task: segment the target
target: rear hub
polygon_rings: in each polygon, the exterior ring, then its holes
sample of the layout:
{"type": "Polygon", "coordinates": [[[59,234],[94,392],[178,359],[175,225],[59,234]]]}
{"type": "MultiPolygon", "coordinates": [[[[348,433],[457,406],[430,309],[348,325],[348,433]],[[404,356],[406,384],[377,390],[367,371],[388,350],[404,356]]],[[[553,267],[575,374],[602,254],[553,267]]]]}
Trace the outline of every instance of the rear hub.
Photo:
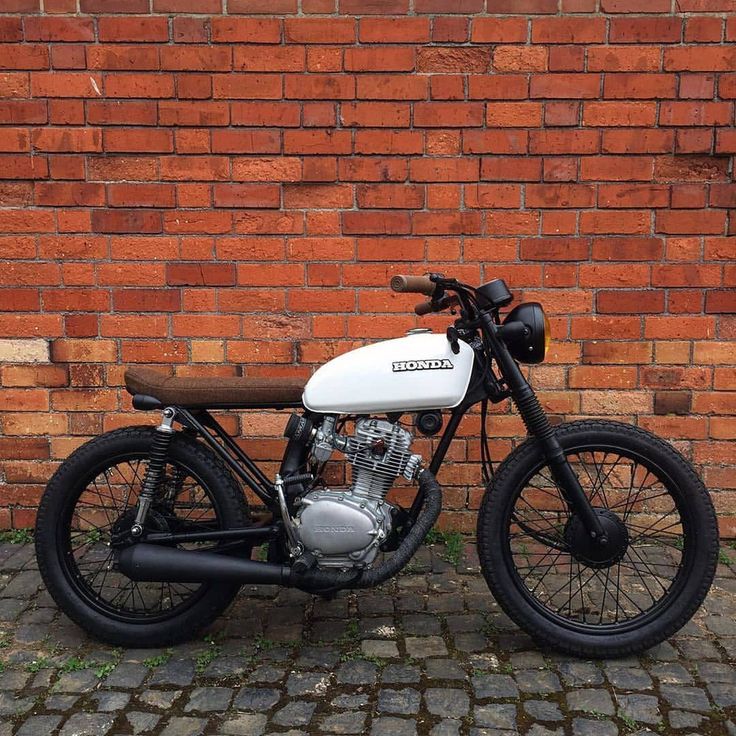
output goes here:
{"type": "Polygon", "coordinates": [[[593,508],[594,512],[598,517],[605,534],[605,543],[591,537],[580,517],[575,514],[570,518],[565,527],[564,536],[573,557],[580,562],[592,568],[605,569],[619,562],[625,555],[628,547],[629,539],[627,527],[616,513],[607,509],[599,508],[593,508]]]}

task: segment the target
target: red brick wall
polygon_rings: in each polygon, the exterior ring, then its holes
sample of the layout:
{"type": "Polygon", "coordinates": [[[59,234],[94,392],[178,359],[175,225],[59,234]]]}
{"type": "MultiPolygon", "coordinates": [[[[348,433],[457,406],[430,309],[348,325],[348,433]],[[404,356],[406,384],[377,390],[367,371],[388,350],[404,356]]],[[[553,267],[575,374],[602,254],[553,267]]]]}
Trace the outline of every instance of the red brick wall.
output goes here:
{"type": "MultiPolygon", "coordinates": [[[[725,532],[734,534],[736,403],[733,234],[736,71],[736,7],[731,0],[340,0],[292,0],[43,0],[0,1],[0,253],[3,259],[0,296],[0,526],[29,526],[45,479],[61,460],[88,436],[145,418],[134,414],[120,381],[124,364],[151,363],[179,372],[308,375],[316,365],[365,339],[397,336],[416,324],[411,297],[394,296],[385,288],[391,273],[438,270],[475,283],[502,275],[523,298],[541,300],[552,316],[555,340],[550,361],[531,374],[547,408],[556,415],[610,415],[661,432],[699,465],[716,496],[725,532]]],[[[480,494],[475,417],[469,418],[441,476],[447,488],[447,522],[471,530],[480,494]]],[[[242,416],[228,420],[258,457],[277,458],[283,418],[242,416]]],[[[502,457],[523,428],[506,405],[497,408],[495,455],[502,457]]],[[[422,321],[442,328],[445,318],[422,321]]]]}

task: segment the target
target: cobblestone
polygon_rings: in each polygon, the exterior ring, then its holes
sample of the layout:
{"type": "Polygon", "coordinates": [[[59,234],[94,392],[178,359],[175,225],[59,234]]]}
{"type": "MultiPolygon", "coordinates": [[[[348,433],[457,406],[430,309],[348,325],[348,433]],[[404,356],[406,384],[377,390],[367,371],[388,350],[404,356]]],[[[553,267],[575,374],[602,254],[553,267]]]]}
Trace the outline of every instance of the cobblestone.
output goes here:
{"type": "Polygon", "coordinates": [[[249,585],[211,631],[216,647],[200,639],[166,650],[114,649],[91,640],[59,613],[39,585],[31,549],[0,544],[0,637],[10,645],[0,649],[0,736],[305,736],[633,736],[656,733],[689,736],[736,736],[736,638],[730,622],[736,602],[736,573],[722,564],[716,594],[681,634],[641,655],[603,662],[580,660],[540,650],[500,612],[477,572],[456,573],[433,550],[420,559],[422,572],[405,575],[375,591],[341,593],[328,602],[298,592],[249,585]]]}

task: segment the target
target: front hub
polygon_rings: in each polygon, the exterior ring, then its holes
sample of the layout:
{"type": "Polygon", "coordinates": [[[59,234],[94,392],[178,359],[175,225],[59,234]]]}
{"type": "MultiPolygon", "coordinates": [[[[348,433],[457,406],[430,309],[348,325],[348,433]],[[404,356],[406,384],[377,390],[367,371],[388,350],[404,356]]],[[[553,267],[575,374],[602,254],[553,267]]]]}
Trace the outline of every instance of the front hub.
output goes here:
{"type": "Polygon", "coordinates": [[[591,568],[605,569],[619,562],[625,555],[628,548],[629,538],[627,527],[616,513],[607,509],[599,508],[593,508],[594,512],[598,517],[604,531],[606,542],[602,543],[597,539],[591,537],[580,517],[576,515],[571,516],[565,527],[564,536],[574,558],[591,568]]]}

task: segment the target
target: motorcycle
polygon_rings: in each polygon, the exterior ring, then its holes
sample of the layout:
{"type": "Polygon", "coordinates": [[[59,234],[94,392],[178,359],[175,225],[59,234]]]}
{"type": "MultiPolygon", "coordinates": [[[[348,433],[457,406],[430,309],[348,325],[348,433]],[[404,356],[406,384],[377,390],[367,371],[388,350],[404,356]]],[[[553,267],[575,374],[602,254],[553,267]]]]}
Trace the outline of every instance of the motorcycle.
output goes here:
{"type": "Polygon", "coordinates": [[[718,557],[717,520],[707,490],[688,461],[668,443],[643,429],[612,421],[588,420],[552,425],[519,365],[543,362],[550,338],[549,324],[540,303],[521,303],[501,318],[513,297],[501,278],[475,288],[439,274],[392,277],[391,289],[430,297],[414,309],[420,315],[448,310],[457,317],[444,334],[413,328],[405,336],[364,346],[328,361],[307,380],[251,377],[171,377],[147,368],[129,369],[124,378],[135,409],[161,412],[160,425],[127,427],[104,434],[79,447],[58,469],[45,490],[37,515],[36,552],[42,578],[58,606],[76,623],[97,638],[118,646],[163,646],[188,639],[223,613],[243,584],[270,584],[328,596],[340,590],[376,587],[402,571],[438,520],[443,493],[436,477],[462,418],[471,407],[481,405],[480,459],[487,486],[478,512],[477,541],[481,571],[501,609],[542,646],[581,657],[612,657],[638,653],[672,636],[693,616],[710,589],[718,557]],[[212,410],[293,409],[283,432],[288,441],[278,472],[272,480],[216,420],[212,410]],[[529,434],[494,471],[488,450],[487,407],[510,396],[529,434]],[[328,487],[324,466],[337,452],[352,470],[349,487],[328,487]],[[387,498],[398,477],[417,485],[412,504],[406,509],[387,498]],[[411,451],[414,433],[436,438],[431,459],[411,451]],[[268,513],[254,515],[248,508],[241,482],[259,498],[268,513]],[[254,547],[268,549],[264,559],[251,559],[254,547]]]}

